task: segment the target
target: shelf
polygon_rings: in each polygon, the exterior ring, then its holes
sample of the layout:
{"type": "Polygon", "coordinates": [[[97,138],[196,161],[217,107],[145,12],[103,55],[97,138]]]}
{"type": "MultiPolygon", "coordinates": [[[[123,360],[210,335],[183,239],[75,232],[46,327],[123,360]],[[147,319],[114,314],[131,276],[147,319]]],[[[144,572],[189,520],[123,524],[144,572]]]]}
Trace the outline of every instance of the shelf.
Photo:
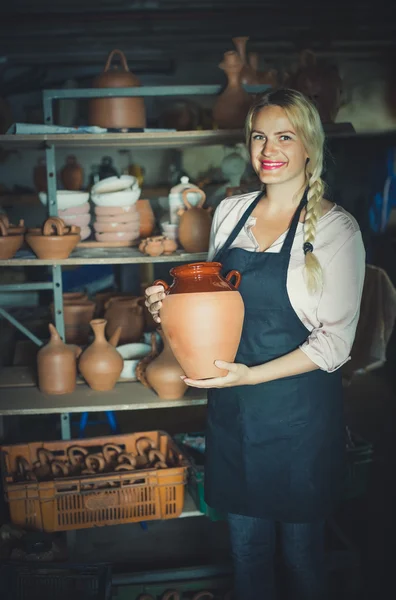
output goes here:
{"type": "Polygon", "coordinates": [[[244,141],[244,130],[205,130],[203,131],[182,131],[135,133],[78,134],[59,134],[25,135],[21,134],[5,135],[0,135],[0,144],[9,147],[21,147],[35,149],[42,149],[47,145],[52,144],[56,147],[62,148],[91,147],[115,147],[119,148],[133,146],[143,148],[178,148],[183,147],[216,144],[232,144],[244,141]]]}
{"type": "Polygon", "coordinates": [[[41,393],[37,387],[20,387],[0,388],[0,416],[13,415],[29,415],[91,412],[111,410],[117,411],[188,407],[190,406],[203,405],[207,404],[206,393],[196,389],[189,389],[184,397],[179,400],[162,400],[153,392],[137,382],[119,383],[113,390],[106,392],[97,392],[85,385],[78,385],[72,394],[58,395],[49,395],[41,393]]]}
{"type": "Polygon", "coordinates": [[[22,251],[24,255],[14,258],[6,260],[0,260],[0,266],[7,267],[30,266],[75,265],[116,264],[144,264],[163,263],[194,262],[205,261],[207,257],[207,253],[199,253],[191,254],[179,249],[174,254],[155,257],[145,255],[135,248],[126,248],[81,248],[74,251],[68,259],[38,259],[33,254],[28,251],[22,251]]]}

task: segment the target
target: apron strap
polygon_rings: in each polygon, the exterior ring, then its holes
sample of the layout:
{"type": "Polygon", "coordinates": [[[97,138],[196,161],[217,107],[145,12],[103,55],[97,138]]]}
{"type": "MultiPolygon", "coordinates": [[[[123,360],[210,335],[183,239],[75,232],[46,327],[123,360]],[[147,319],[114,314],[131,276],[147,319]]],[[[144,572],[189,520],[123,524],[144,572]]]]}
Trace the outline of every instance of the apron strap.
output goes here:
{"type": "Polygon", "coordinates": [[[281,253],[286,253],[290,254],[291,250],[294,240],[299,220],[302,210],[307,203],[308,186],[304,193],[304,195],[299,205],[296,210],[294,215],[288,232],[285,240],[281,249],[281,253]]]}
{"type": "Polygon", "coordinates": [[[212,260],[216,262],[221,262],[221,258],[223,254],[231,245],[235,240],[242,229],[246,223],[249,217],[257,205],[259,201],[266,192],[262,191],[257,196],[253,202],[249,205],[231,233],[223,246],[212,260]]]}

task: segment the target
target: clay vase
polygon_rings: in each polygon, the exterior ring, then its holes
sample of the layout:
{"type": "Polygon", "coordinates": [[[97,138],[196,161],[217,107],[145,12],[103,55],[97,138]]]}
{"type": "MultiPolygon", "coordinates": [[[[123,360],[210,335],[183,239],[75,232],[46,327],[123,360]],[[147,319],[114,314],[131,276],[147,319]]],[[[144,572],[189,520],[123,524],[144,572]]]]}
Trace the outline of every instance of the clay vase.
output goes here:
{"type": "Polygon", "coordinates": [[[180,377],[185,375],[174,355],[168,341],[162,329],[158,328],[163,344],[163,351],[146,367],[145,376],[149,385],[156,393],[160,398],[165,400],[180,399],[185,393],[188,387],[180,377]]]}
{"type": "Polygon", "coordinates": [[[243,65],[241,72],[240,79],[242,84],[251,85],[255,85],[259,83],[257,78],[256,71],[252,68],[251,64],[247,60],[246,47],[249,37],[233,37],[232,40],[243,65]]]}
{"type": "Polygon", "coordinates": [[[33,179],[35,188],[37,192],[48,192],[47,183],[47,174],[46,163],[45,158],[39,158],[36,166],[33,171],[33,179]]]}
{"type": "Polygon", "coordinates": [[[241,79],[241,74],[243,67],[243,63],[238,53],[234,51],[229,51],[224,54],[224,60],[219,66],[226,73],[228,80],[228,84],[222,93],[217,98],[213,110],[213,120],[220,129],[240,129],[244,127],[246,117],[252,102],[252,100],[248,93],[243,89],[241,79]]]}
{"type": "Polygon", "coordinates": [[[194,263],[173,268],[170,272],[174,279],[171,286],[159,279],[152,285],[164,285],[166,296],[162,302],[160,314],[162,328],[176,359],[187,376],[194,379],[203,379],[213,377],[225,376],[228,372],[213,365],[215,360],[234,361],[241,337],[244,315],[244,306],[242,298],[237,290],[242,276],[238,271],[230,271],[225,278],[220,273],[222,265],[213,261],[207,263],[194,263]],[[235,276],[235,286],[230,282],[235,276]]]}
{"type": "MultiPolygon", "coordinates": [[[[146,118],[144,101],[142,97],[112,97],[108,98],[99,98],[91,99],[89,103],[89,124],[107,128],[115,128],[119,129],[126,128],[144,128],[146,123],[146,118]]],[[[92,83],[92,88],[115,88],[140,87],[140,82],[138,78],[130,72],[128,66],[125,55],[121,51],[116,49],[109,54],[104,70],[92,83]],[[121,65],[121,69],[119,70],[111,65],[114,55],[119,55],[121,65]]]]}
{"type": "Polygon", "coordinates": [[[149,200],[145,199],[139,199],[136,204],[136,209],[139,214],[140,218],[140,237],[143,238],[149,237],[152,233],[154,229],[155,225],[155,219],[153,211],[150,204],[149,200]]]}
{"type": "Polygon", "coordinates": [[[106,340],[105,333],[106,319],[95,319],[90,322],[95,337],[94,341],[81,355],[78,366],[80,372],[90,387],[97,391],[107,391],[113,389],[121,373],[123,366],[123,360],[121,356],[114,346],[106,340]]]}
{"type": "Polygon", "coordinates": [[[21,247],[23,243],[24,237],[22,233],[13,233],[10,228],[7,228],[4,222],[0,220],[0,259],[5,260],[13,258],[16,253],[21,247]]]}
{"type": "Polygon", "coordinates": [[[49,324],[50,337],[50,341],[38,351],[37,357],[38,379],[38,386],[41,392],[48,394],[60,395],[74,392],[76,384],[76,377],[77,373],[76,360],[81,351],[78,347],[68,347],[62,340],[53,324],[49,324]]]}
{"type": "Polygon", "coordinates": [[[81,189],[83,185],[83,171],[82,166],[78,164],[75,156],[71,155],[66,158],[66,165],[62,169],[60,174],[61,180],[63,185],[66,190],[70,190],[77,191],[81,189]]]}
{"type": "Polygon", "coordinates": [[[110,338],[118,327],[122,328],[120,344],[134,343],[139,342],[144,332],[145,320],[143,312],[143,300],[139,297],[125,296],[127,297],[114,297],[109,299],[105,305],[105,313],[104,318],[107,322],[106,331],[107,336],[110,338]]]}
{"type": "Polygon", "coordinates": [[[192,206],[187,199],[189,191],[185,190],[182,194],[183,201],[187,210],[179,212],[180,217],[178,235],[180,243],[186,251],[192,253],[207,252],[209,247],[209,241],[212,222],[211,208],[206,209],[202,208],[206,198],[204,194],[196,206],[192,206]]]}

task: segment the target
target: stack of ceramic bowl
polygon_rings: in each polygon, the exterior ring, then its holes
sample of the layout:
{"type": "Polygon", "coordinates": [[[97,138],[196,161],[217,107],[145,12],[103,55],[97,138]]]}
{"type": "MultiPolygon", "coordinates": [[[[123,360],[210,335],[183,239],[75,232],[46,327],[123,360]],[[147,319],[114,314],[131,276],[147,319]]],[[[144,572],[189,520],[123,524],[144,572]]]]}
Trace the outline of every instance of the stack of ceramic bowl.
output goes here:
{"type": "Polygon", "coordinates": [[[120,177],[110,177],[102,180],[95,184],[91,191],[91,198],[95,206],[95,220],[93,224],[95,232],[95,239],[100,242],[115,242],[128,243],[136,241],[139,237],[140,221],[139,213],[136,207],[136,203],[139,198],[141,191],[138,185],[137,179],[132,176],[124,175],[120,177]]]}
{"type": "MultiPolygon", "coordinates": [[[[91,217],[90,214],[89,193],[87,192],[64,190],[57,190],[57,196],[58,216],[68,225],[75,225],[81,228],[80,234],[81,240],[87,239],[91,233],[91,229],[89,225],[91,217]]],[[[39,195],[41,202],[45,205],[47,205],[47,194],[44,192],[40,192],[39,195]]]]}

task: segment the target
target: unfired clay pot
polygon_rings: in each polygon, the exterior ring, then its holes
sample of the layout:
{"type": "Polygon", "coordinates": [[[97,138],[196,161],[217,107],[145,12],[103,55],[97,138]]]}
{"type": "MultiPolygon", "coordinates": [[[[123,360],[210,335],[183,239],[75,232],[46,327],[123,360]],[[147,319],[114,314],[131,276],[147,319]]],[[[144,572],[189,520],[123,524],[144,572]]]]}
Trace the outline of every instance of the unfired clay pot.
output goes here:
{"type": "Polygon", "coordinates": [[[123,359],[116,349],[117,341],[113,339],[113,344],[107,341],[105,335],[106,319],[92,320],[90,324],[93,330],[95,337],[94,341],[81,355],[78,366],[80,372],[90,387],[95,390],[100,391],[107,391],[113,389],[121,373],[123,366],[123,359]]]}
{"type": "Polygon", "coordinates": [[[165,236],[155,236],[146,238],[140,242],[139,246],[139,250],[143,253],[152,256],[169,255],[175,252],[178,246],[176,241],[165,236]]]}
{"type": "Polygon", "coordinates": [[[3,221],[0,221],[0,260],[6,260],[12,258],[21,247],[23,243],[24,237],[22,233],[13,233],[10,228],[9,230],[5,225],[3,221]]]}
{"type": "MultiPolygon", "coordinates": [[[[145,107],[143,97],[111,97],[109,98],[99,98],[91,99],[89,103],[89,124],[109,128],[144,128],[146,123],[145,107]]],[[[128,66],[125,55],[119,50],[113,50],[108,57],[104,70],[92,83],[92,88],[113,88],[140,87],[140,82],[138,78],[130,72],[128,66]],[[121,69],[112,66],[112,60],[115,55],[119,56],[121,64],[121,69]]]]}
{"type": "Polygon", "coordinates": [[[140,217],[140,237],[145,238],[151,235],[154,229],[155,225],[155,219],[153,211],[151,207],[150,201],[147,199],[139,199],[135,205],[140,217]]]}
{"type": "Polygon", "coordinates": [[[83,184],[83,171],[82,167],[78,163],[76,157],[73,155],[69,155],[66,160],[66,165],[62,169],[60,175],[61,180],[63,185],[66,190],[72,190],[77,191],[81,189],[83,184]]]}
{"type": "MultiPolygon", "coordinates": [[[[162,399],[169,400],[182,398],[188,387],[180,377],[185,375],[176,359],[171,349],[168,341],[162,329],[157,328],[163,342],[164,347],[162,353],[146,366],[145,375],[146,379],[149,385],[157,394],[162,399]]],[[[155,341],[155,333],[153,337],[155,341]]]]}
{"type": "Polygon", "coordinates": [[[238,53],[234,51],[229,51],[224,54],[224,60],[219,66],[226,73],[228,80],[227,88],[217,97],[213,110],[213,117],[214,121],[220,129],[240,129],[244,127],[246,116],[251,105],[252,99],[247,92],[243,89],[241,81],[241,74],[243,67],[243,63],[238,53]]]}
{"type": "Polygon", "coordinates": [[[178,236],[180,242],[186,251],[192,253],[207,252],[209,247],[209,241],[212,222],[211,208],[206,209],[202,208],[206,198],[204,195],[196,206],[191,206],[187,198],[188,194],[188,189],[182,193],[183,201],[187,210],[179,212],[180,218],[178,236]]]}
{"type": "Polygon", "coordinates": [[[241,72],[240,79],[243,84],[251,85],[255,85],[259,83],[257,79],[256,73],[247,59],[246,47],[249,37],[243,37],[239,37],[231,38],[234,44],[243,65],[241,72]]]}
{"type": "MultiPolygon", "coordinates": [[[[87,294],[77,292],[75,293],[67,293],[63,294],[63,306],[65,330],[65,338],[67,343],[81,345],[86,345],[88,341],[90,329],[90,322],[94,315],[95,307],[95,303],[89,300],[87,294]]],[[[54,317],[54,306],[52,302],[50,306],[53,319],[54,317]]]]}
{"type": "Polygon", "coordinates": [[[50,340],[45,346],[40,349],[37,355],[38,379],[38,385],[41,392],[49,394],[54,394],[58,395],[71,393],[75,390],[77,372],[76,363],[76,359],[81,352],[80,348],[67,346],[62,340],[53,324],[49,324],[50,340]]]}
{"type": "Polygon", "coordinates": [[[227,371],[217,368],[214,364],[214,360],[234,361],[241,337],[244,315],[244,306],[242,298],[237,290],[241,277],[238,271],[231,271],[225,278],[220,274],[221,263],[194,263],[173,268],[170,273],[174,278],[172,286],[161,280],[157,280],[153,285],[164,285],[166,296],[162,303],[160,314],[162,328],[177,360],[187,376],[194,379],[202,379],[227,375],[227,371]],[[235,286],[229,281],[235,276],[235,286]]]}
{"type": "Polygon", "coordinates": [[[42,230],[33,229],[29,229],[26,235],[26,241],[39,259],[59,259],[68,258],[70,254],[77,244],[81,241],[80,232],[80,228],[76,226],[66,226],[63,220],[57,217],[49,217],[44,224],[42,230]]]}
{"type": "Polygon", "coordinates": [[[142,298],[133,296],[119,297],[116,296],[108,300],[105,305],[105,313],[104,318],[107,322],[106,331],[107,336],[112,336],[114,332],[118,327],[122,328],[120,344],[139,342],[143,334],[145,322],[143,311],[143,303],[142,298]]]}

